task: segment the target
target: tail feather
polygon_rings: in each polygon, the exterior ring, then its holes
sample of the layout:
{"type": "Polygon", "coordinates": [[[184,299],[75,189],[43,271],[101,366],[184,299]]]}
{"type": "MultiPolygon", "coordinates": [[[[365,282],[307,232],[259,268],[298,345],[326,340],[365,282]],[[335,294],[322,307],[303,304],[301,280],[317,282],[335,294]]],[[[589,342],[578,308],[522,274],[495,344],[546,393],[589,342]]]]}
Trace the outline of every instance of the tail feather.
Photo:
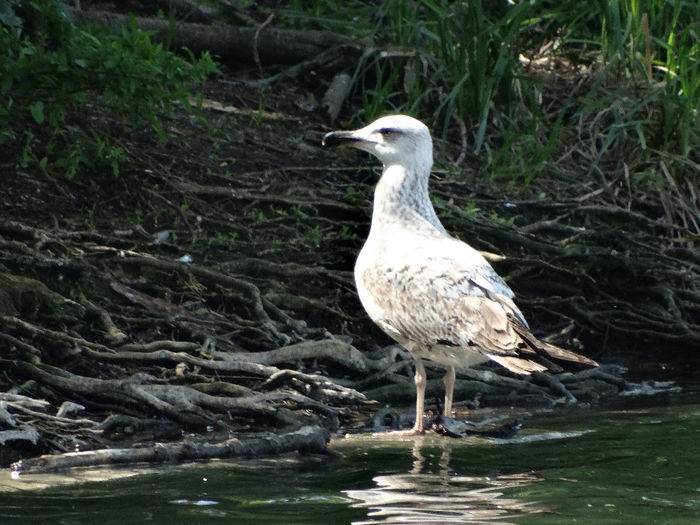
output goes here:
{"type": "Polygon", "coordinates": [[[543,352],[548,356],[554,359],[561,360],[583,364],[590,366],[598,366],[597,362],[575,352],[567,350],[538,339],[525,327],[519,323],[511,324],[518,334],[529,347],[540,354],[543,352]]]}
{"type": "Polygon", "coordinates": [[[561,348],[543,341],[539,341],[544,351],[552,358],[562,360],[579,363],[591,366],[598,366],[597,362],[575,352],[561,348]]]}
{"type": "Polygon", "coordinates": [[[530,360],[517,357],[494,354],[486,354],[489,358],[514,373],[527,375],[537,371],[542,372],[549,369],[545,366],[530,360]]]}

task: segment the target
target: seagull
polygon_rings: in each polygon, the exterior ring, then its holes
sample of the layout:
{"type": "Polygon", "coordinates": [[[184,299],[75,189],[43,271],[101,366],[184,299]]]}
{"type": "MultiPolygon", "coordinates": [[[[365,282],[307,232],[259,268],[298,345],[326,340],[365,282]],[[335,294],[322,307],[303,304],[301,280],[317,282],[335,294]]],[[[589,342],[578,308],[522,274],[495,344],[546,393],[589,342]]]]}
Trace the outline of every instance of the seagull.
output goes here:
{"type": "Polygon", "coordinates": [[[456,369],[463,369],[492,360],[516,374],[562,370],[550,358],[597,367],[596,361],[540,340],[532,334],[522,313],[513,300],[515,294],[478,251],[449,234],[442,225],[429,198],[428,182],[433,162],[433,147],[429,129],[420,121],[405,115],[383,116],[360,130],[327,132],[322,141],[323,146],[348,145],[370,153],[383,163],[383,172],[375,189],[371,225],[368,237],[356,260],[354,275],[359,298],[369,317],[388,335],[404,347],[415,360],[416,410],[415,426],[407,433],[424,433],[424,406],[426,375],[423,360],[430,360],[446,367],[444,414],[451,418],[456,369]]]}

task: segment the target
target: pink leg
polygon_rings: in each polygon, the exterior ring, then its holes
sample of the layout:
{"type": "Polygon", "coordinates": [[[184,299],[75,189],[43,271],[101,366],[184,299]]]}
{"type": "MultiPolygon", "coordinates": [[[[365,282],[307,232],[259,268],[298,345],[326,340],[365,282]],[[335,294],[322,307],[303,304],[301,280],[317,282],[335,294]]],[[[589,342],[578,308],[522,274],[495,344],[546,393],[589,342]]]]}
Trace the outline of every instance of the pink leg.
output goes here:
{"type": "Polygon", "coordinates": [[[448,366],[446,373],[443,379],[445,387],[445,392],[444,415],[447,417],[452,417],[452,412],[453,392],[456,374],[455,367],[453,366],[448,366]]]}
{"type": "Polygon", "coordinates": [[[416,433],[423,433],[424,429],[424,402],[426,383],[426,374],[424,366],[421,359],[416,358],[415,361],[415,379],[414,377],[416,388],[416,418],[413,430],[416,433]]]}

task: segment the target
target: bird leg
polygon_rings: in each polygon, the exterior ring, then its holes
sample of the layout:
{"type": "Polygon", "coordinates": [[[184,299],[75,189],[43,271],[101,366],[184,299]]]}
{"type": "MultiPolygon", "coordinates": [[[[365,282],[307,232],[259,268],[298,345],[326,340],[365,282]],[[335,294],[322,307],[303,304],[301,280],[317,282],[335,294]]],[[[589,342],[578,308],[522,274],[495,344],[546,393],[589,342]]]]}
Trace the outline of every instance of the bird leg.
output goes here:
{"type": "Polygon", "coordinates": [[[454,366],[448,366],[446,373],[443,379],[445,387],[445,392],[444,415],[447,417],[452,417],[452,413],[453,391],[455,382],[456,372],[454,366]]]}
{"type": "Polygon", "coordinates": [[[416,387],[416,418],[413,430],[416,434],[424,432],[424,403],[426,383],[426,372],[422,360],[418,358],[415,358],[415,375],[414,379],[416,387]]]}

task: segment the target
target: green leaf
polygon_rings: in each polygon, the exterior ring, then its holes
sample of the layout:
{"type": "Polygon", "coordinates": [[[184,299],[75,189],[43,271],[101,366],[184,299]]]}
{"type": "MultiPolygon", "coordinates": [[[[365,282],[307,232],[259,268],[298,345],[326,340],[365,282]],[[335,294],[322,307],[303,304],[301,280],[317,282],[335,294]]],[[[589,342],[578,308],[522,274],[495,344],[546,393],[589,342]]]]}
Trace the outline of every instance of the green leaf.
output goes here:
{"type": "Polygon", "coordinates": [[[5,2],[0,2],[0,23],[8,28],[13,29],[13,33],[19,35],[21,30],[23,26],[23,20],[15,15],[11,7],[5,2]]]}
{"type": "Polygon", "coordinates": [[[41,101],[37,101],[29,107],[31,113],[33,117],[37,124],[41,124],[45,121],[44,108],[44,103],[41,101]]]}

